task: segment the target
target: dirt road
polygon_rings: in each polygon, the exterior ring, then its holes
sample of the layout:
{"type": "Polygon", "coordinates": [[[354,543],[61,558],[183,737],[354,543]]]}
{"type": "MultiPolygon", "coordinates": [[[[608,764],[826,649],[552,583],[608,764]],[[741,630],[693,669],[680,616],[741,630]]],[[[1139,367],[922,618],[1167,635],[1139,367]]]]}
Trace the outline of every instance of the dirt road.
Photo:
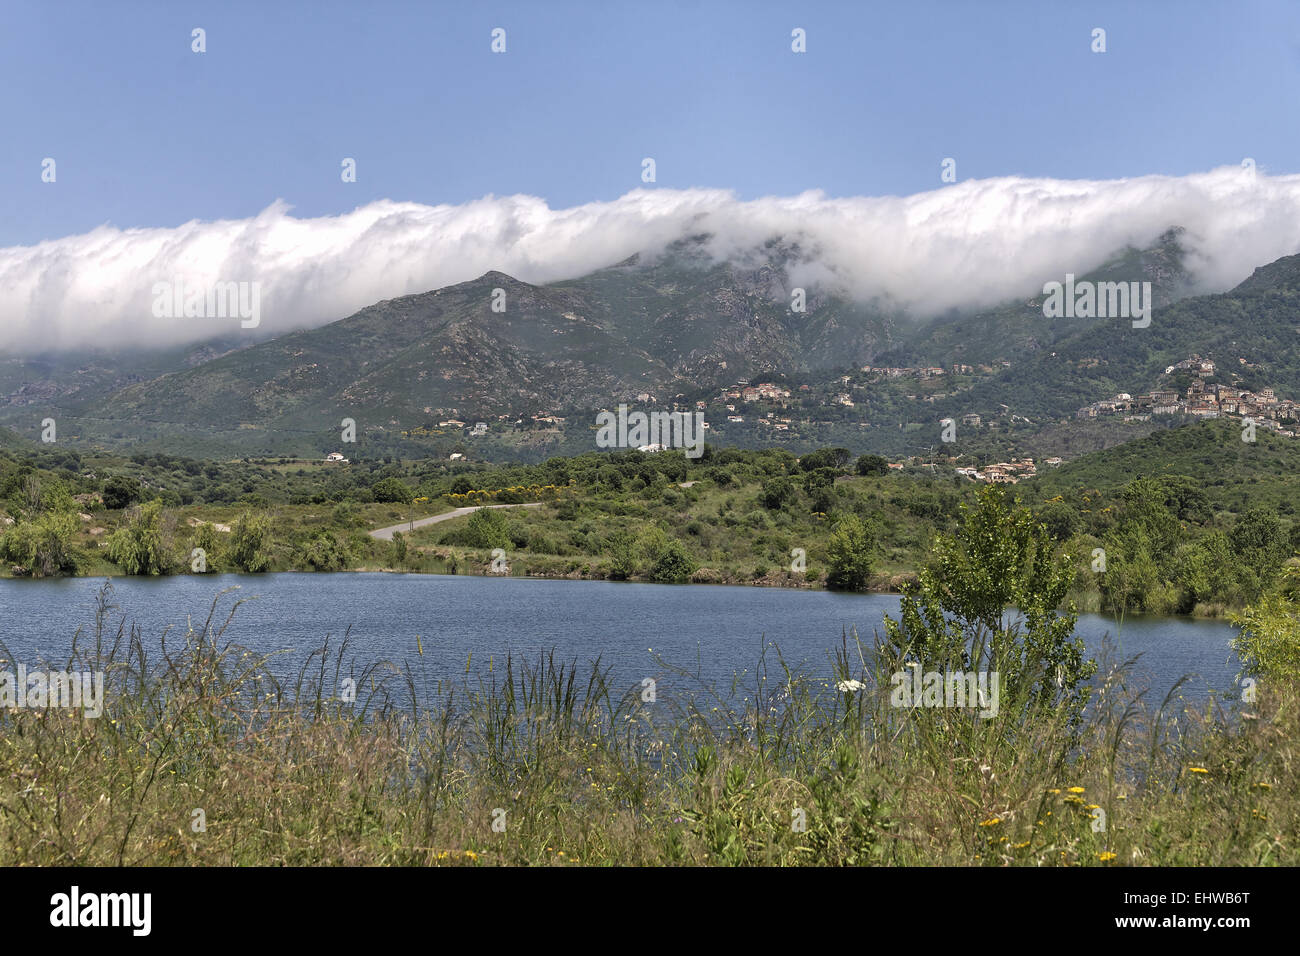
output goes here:
{"type": "Polygon", "coordinates": [[[375,539],[391,541],[395,532],[401,531],[406,532],[414,528],[418,528],[441,522],[472,513],[481,507],[494,508],[539,507],[541,502],[516,504],[501,504],[482,506],[463,507],[441,514],[370,531],[369,535],[375,539]]]}

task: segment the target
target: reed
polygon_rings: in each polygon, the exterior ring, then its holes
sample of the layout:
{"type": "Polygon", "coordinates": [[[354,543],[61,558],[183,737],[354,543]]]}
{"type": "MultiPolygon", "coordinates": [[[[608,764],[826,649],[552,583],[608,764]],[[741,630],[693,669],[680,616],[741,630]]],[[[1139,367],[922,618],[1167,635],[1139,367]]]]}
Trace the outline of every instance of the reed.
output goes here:
{"type": "Polygon", "coordinates": [[[352,665],[348,640],[326,642],[287,678],[281,661],[232,644],[225,632],[240,602],[154,644],[126,624],[111,626],[111,590],[103,590],[93,632],[78,635],[63,669],[103,670],[108,693],[104,715],[28,708],[0,710],[0,864],[13,865],[1294,865],[1299,862],[1297,694],[1264,687],[1246,714],[1216,702],[1189,709],[1174,691],[1155,704],[1134,686],[1134,661],[1103,662],[1080,724],[1049,708],[1005,705],[998,719],[984,720],[967,710],[891,707],[888,658],[881,646],[844,633],[819,674],[798,670],[765,643],[752,674],[717,688],[694,671],[662,661],[653,702],[639,685],[619,686],[602,660],[582,667],[550,655],[472,665],[456,683],[429,679],[421,643],[407,664],[352,665]],[[354,680],[355,700],[339,691],[354,680]]]}

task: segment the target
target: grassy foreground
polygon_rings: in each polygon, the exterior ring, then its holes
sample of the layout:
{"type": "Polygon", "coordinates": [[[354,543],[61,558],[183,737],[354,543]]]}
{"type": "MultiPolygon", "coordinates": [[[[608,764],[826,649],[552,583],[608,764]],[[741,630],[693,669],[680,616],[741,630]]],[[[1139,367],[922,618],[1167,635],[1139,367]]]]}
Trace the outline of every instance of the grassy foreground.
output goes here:
{"type": "Polygon", "coordinates": [[[87,865],[635,865],[648,864],[1271,865],[1300,863],[1296,789],[1300,740],[1296,694],[1261,689],[1257,703],[1234,719],[1213,704],[1183,717],[1176,696],[1149,706],[1125,685],[1126,667],[1102,667],[1083,723],[1072,728],[1060,709],[1003,707],[1003,719],[981,721],[968,711],[889,707],[887,678],[849,638],[833,654],[833,676],[791,674],[773,650],[757,671],[761,693],[732,710],[727,689],[716,694],[665,667],[652,702],[641,686],[612,687],[601,663],[582,670],[551,660],[498,667],[494,679],[468,680],[431,713],[413,705],[420,649],[414,667],[348,671],[345,646],[323,648],[292,682],[275,680],[265,659],[232,645],[222,636],[229,617],[210,617],[158,654],[146,653],[140,633],[107,626],[105,594],[97,626],[65,666],[107,671],[107,704],[101,719],[59,710],[0,709],[0,864],[87,865]],[[356,680],[356,700],[338,699],[347,678],[356,680]]]}

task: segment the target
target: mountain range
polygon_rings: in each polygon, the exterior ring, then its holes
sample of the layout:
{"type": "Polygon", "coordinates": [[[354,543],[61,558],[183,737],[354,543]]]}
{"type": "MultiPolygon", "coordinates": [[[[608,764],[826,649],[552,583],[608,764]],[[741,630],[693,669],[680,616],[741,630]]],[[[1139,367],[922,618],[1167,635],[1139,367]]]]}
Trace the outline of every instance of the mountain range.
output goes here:
{"type": "MultiPolygon", "coordinates": [[[[332,323],[251,345],[229,338],[163,352],[109,350],[0,361],[0,422],[32,439],[46,416],[59,421],[59,438],[219,455],[319,454],[337,445],[342,420],[355,419],[359,441],[412,453],[411,434],[441,435],[438,451],[461,437],[439,428],[443,420],[531,423],[534,415],[566,418],[566,450],[590,446],[589,425],[596,411],[623,402],[664,406],[716,400],[721,389],[762,380],[809,388],[800,415],[838,389],[853,389],[854,411],[835,410],[833,437],[856,433],[861,450],[896,452],[933,445],[929,426],[943,417],[1009,415],[1018,429],[1059,426],[1087,402],[1155,387],[1167,366],[1199,353],[1246,383],[1270,385],[1281,395],[1300,395],[1300,255],[1266,264],[1230,292],[1196,296],[1180,229],[1172,228],[1145,249],[1127,248],[1079,280],[1150,282],[1156,307],[1150,327],[1135,329],[1127,318],[1046,319],[1041,294],[991,309],[971,309],[920,322],[889,302],[864,303],[809,287],[800,312],[791,272],[805,254],[796,244],[772,240],[757,261],[717,263],[702,254],[704,236],[679,242],[659,257],[636,256],[577,279],[535,286],[495,271],[453,286],[379,302],[332,323]],[[954,387],[922,394],[900,387],[879,400],[860,374],[862,366],[940,367],[970,365],[973,371],[954,387]]],[[[811,426],[794,431],[810,442],[832,434],[811,426]]],[[[733,437],[741,445],[761,441],[748,432],[733,437]]]]}

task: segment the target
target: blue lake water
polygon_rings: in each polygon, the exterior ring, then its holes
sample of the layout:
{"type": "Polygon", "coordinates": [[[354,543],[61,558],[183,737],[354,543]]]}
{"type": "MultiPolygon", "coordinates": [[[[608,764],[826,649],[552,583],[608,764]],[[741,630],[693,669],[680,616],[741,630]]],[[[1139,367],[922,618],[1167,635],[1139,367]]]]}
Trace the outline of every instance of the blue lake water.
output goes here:
{"type": "MultiPolygon", "coordinates": [[[[868,647],[885,614],[897,615],[898,596],[837,594],[825,591],[405,574],[322,573],[113,579],[114,620],[139,625],[147,648],[169,627],[168,644],[178,643],[190,618],[200,627],[219,592],[237,585],[217,602],[222,621],[237,598],[248,599],[237,609],[224,637],[258,652],[287,650],[279,666],[292,673],[329,636],[335,645],[350,628],[351,653],[362,665],[378,660],[411,661],[427,679],[461,678],[472,653],[472,674],[498,667],[508,653],[534,662],[544,652],[585,665],[599,656],[618,686],[631,686],[652,675],[666,692],[678,678],[666,673],[657,658],[729,688],[733,674],[751,682],[764,642],[777,644],[788,662],[815,674],[831,675],[831,653],[855,627],[868,647]]],[[[1091,654],[1099,656],[1105,637],[1117,638],[1122,657],[1142,656],[1134,675],[1157,704],[1178,677],[1194,675],[1181,692],[1192,701],[1232,687],[1240,664],[1228,644],[1235,631],[1225,622],[1174,618],[1128,618],[1119,629],[1112,618],[1081,614],[1076,629],[1091,654]]],[[[88,636],[94,628],[95,596],[104,579],[0,580],[0,637],[18,662],[62,664],[78,627],[88,636]]]]}

